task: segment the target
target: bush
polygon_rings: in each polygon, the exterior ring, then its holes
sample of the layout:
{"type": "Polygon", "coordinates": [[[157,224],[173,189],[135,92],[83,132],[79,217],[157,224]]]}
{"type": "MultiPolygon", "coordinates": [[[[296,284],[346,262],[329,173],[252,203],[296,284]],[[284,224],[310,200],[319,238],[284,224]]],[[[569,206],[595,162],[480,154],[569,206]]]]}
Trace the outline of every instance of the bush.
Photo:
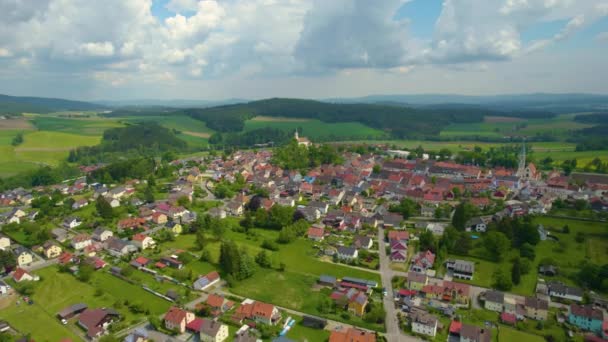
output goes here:
{"type": "Polygon", "coordinates": [[[279,249],[279,245],[274,242],[270,240],[265,240],[261,245],[262,248],[267,249],[273,251],[278,251],[279,249]]]}

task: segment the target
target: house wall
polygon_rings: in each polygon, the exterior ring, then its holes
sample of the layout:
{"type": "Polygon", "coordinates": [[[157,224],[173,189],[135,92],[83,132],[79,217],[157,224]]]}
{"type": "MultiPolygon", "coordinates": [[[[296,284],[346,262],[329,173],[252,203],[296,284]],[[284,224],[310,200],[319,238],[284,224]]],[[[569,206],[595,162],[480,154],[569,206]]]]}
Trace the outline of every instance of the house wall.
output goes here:
{"type": "Polygon", "coordinates": [[[526,317],[528,317],[537,320],[546,320],[547,318],[547,310],[537,310],[533,308],[529,307],[526,307],[526,317]]]}
{"type": "Polygon", "coordinates": [[[200,336],[200,340],[203,342],[222,342],[226,340],[229,336],[229,330],[227,325],[223,324],[222,324],[216,336],[214,337],[209,336],[201,332],[200,336]]]}
{"type": "Polygon", "coordinates": [[[419,334],[422,334],[434,337],[436,334],[436,325],[432,326],[428,326],[417,322],[412,323],[412,331],[419,334]]]}
{"type": "Polygon", "coordinates": [[[571,313],[569,315],[569,322],[584,330],[591,331],[597,333],[602,331],[602,321],[594,319],[589,319],[585,317],[575,315],[571,313]]]}
{"type": "Polygon", "coordinates": [[[484,308],[488,310],[499,312],[502,312],[503,310],[503,304],[489,301],[486,300],[484,304],[484,308]]]}
{"type": "Polygon", "coordinates": [[[28,253],[23,253],[17,258],[17,262],[19,266],[22,266],[27,265],[32,263],[33,261],[32,255],[28,253]]]}

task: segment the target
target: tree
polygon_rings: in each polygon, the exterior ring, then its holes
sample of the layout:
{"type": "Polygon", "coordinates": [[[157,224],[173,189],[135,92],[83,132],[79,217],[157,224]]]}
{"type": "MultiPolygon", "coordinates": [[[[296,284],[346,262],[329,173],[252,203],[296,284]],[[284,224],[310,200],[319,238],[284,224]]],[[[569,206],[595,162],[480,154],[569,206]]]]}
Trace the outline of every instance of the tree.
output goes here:
{"type": "Polygon", "coordinates": [[[419,238],[419,242],[420,250],[430,250],[434,252],[437,252],[437,248],[435,238],[432,232],[428,230],[426,230],[420,234],[419,238]]]}
{"type": "Polygon", "coordinates": [[[503,270],[499,268],[494,272],[493,277],[494,282],[493,285],[495,288],[501,291],[507,291],[511,289],[512,287],[512,281],[510,276],[503,270]]]}
{"type": "Polygon", "coordinates": [[[265,250],[261,250],[256,256],[255,261],[260,267],[266,268],[270,268],[271,267],[271,263],[269,257],[268,258],[268,254],[265,250]]]}
{"type": "Polygon", "coordinates": [[[7,250],[0,250],[0,271],[5,270],[13,270],[16,265],[16,259],[14,255],[11,251],[7,250]]]}
{"type": "Polygon", "coordinates": [[[195,244],[198,250],[202,250],[205,246],[207,241],[204,233],[202,230],[197,230],[195,234],[196,234],[195,244]]]}
{"type": "Polygon", "coordinates": [[[530,244],[529,243],[525,243],[521,245],[520,250],[520,256],[524,258],[526,258],[530,260],[534,260],[535,258],[535,251],[534,247],[530,244]]]}
{"type": "Polygon", "coordinates": [[[333,313],[335,310],[335,303],[327,296],[322,296],[319,301],[317,305],[317,309],[320,313],[325,314],[333,313]]]}
{"type": "Polygon", "coordinates": [[[114,216],[113,208],[111,206],[102,196],[99,196],[96,201],[96,209],[98,213],[103,219],[108,220],[112,219],[114,216]]]}
{"type": "Polygon", "coordinates": [[[374,165],[372,170],[375,175],[380,174],[382,168],[381,167],[379,164],[376,164],[374,165]]]}
{"type": "Polygon", "coordinates": [[[488,254],[492,260],[498,262],[502,260],[505,254],[509,250],[510,242],[506,236],[500,232],[492,231],[488,232],[483,240],[484,246],[488,254]]]}
{"type": "Polygon", "coordinates": [[[155,201],[155,197],[152,189],[150,185],[149,185],[145,188],[144,193],[144,198],[147,203],[152,203],[155,201]]]}
{"type": "Polygon", "coordinates": [[[400,214],[406,219],[418,213],[418,204],[412,200],[408,198],[405,198],[400,201],[399,205],[394,205],[390,206],[389,210],[392,212],[395,212],[400,214]]]}
{"type": "Polygon", "coordinates": [[[456,206],[452,219],[452,225],[457,229],[461,231],[463,231],[465,228],[466,223],[467,219],[466,220],[465,212],[464,203],[461,203],[456,206]]]}
{"type": "Polygon", "coordinates": [[[203,249],[201,253],[201,255],[200,260],[206,262],[211,262],[211,254],[208,249],[203,249]]]}
{"type": "Polygon", "coordinates": [[[521,262],[519,258],[516,258],[513,263],[511,271],[511,279],[513,284],[517,285],[520,283],[521,277],[521,266],[520,262],[521,262]]]}
{"type": "Polygon", "coordinates": [[[88,282],[94,272],[94,268],[90,265],[86,264],[82,264],[79,268],[76,274],[76,278],[81,281],[84,282],[88,282]]]}

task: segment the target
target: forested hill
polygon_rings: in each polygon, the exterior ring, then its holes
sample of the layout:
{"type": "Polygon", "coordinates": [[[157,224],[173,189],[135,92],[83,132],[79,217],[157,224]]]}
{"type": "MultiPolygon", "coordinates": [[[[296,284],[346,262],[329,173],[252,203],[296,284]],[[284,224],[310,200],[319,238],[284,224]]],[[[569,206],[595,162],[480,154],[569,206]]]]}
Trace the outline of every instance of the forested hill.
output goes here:
{"type": "Polygon", "coordinates": [[[31,97],[25,97],[4,95],[0,94],[0,115],[13,115],[20,114],[24,112],[43,113],[62,111],[78,111],[104,109],[103,105],[96,104],[85,102],[53,98],[31,97]]]}
{"type": "Polygon", "coordinates": [[[494,112],[483,109],[468,108],[462,109],[458,108],[418,109],[388,105],[368,104],[338,104],[321,102],[312,100],[290,99],[280,99],[276,98],[240,104],[230,105],[199,109],[185,109],[185,113],[206,123],[208,127],[221,132],[238,132],[243,130],[245,121],[256,116],[263,116],[317,119],[326,122],[358,122],[368,126],[386,131],[399,138],[410,137],[436,136],[444,126],[454,123],[468,123],[481,122],[486,115],[500,115],[494,112]]]}

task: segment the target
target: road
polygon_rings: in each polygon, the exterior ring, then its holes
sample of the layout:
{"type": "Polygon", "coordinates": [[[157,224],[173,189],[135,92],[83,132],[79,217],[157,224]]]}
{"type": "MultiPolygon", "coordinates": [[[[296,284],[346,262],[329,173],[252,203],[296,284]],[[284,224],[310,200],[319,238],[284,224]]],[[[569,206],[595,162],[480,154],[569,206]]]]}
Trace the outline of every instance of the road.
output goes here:
{"type": "Polygon", "coordinates": [[[422,341],[415,337],[407,335],[400,329],[394,302],[393,301],[394,294],[392,286],[392,280],[394,272],[390,267],[390,261],[386,253],[386,247],[383,228],[378,228],[378,241],[380,261],[380,270],[382,283],[388,295],[383,297],[384,306],[386,313],[386,337],[388,342],[415,341],[422,341]]]}

